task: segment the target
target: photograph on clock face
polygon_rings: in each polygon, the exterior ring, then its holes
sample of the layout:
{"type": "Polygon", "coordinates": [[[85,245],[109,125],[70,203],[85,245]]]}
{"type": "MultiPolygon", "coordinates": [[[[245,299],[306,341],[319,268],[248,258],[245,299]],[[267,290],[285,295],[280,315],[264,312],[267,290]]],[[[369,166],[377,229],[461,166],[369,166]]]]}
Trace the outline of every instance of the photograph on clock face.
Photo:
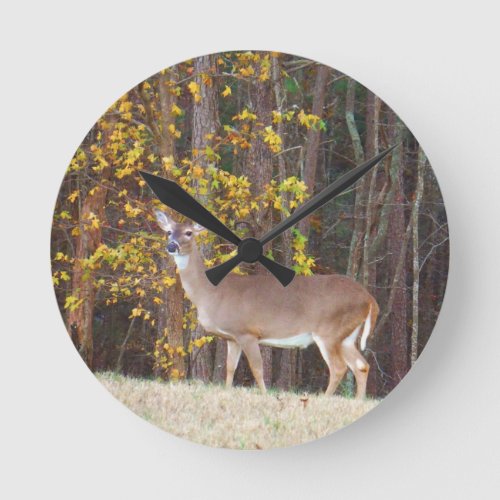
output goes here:
{"type": "Polygon", "coordinates": [[[448,226],[442,195],[427,156],[404,122],[383,100],[347,74],[304,57],[275,52],[235,51],[195,57],[158,72],[124,94],[97,120],[76,150],[64,176],[54,210],[51,239],[52,278],[59,308],[70,340],[89,369],[116,398],[142,418],[172,434],[207,446],[241,449],[263,449],[296,445],[318,439],[354,422],[382,402],[413,367],[432,334],[445,293],[449,258],[448,226]]]}

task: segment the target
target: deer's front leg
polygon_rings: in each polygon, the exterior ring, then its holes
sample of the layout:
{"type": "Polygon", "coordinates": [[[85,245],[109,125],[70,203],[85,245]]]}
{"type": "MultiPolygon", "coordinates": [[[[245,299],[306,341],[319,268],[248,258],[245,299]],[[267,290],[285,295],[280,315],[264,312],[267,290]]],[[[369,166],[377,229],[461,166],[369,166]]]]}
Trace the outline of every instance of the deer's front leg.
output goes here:
{"type": "Polygon", "coordinates": [[[263,376],[263,363],[258,341],[255,337],[247,333],[238,340],[248,360],[250,367],[258,386],[264,395],[266,392],[266,388],[263,376]]]}
{"type": "Polygon", "coordinates": [[[240,345],[236,342],[232,340],[227,340],[227,349],[226,372],[226,387],[231,387],[233,383],[234,375],[236,369],[240,358],[242,349],[240,345]]]}

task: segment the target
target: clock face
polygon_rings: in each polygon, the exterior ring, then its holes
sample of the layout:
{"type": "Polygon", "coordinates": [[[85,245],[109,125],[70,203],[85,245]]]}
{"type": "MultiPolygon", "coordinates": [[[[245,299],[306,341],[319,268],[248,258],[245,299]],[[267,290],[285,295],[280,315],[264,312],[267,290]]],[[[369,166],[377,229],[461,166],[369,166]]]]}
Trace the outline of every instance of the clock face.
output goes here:
{"type": "Polygon", "coordinates": [[[70,338],[88,367],[113,395],[140,416],[171,433],[213,447],[256,449],[290,446],[320,438],[353,422],[379,404],[401,381],[419,358],[431,335],[445,293],[449,256],[447,219],[439,185],[423,149],[398,115],[381,99],[351,77],[321,63],[283,53],[241,51],[200,56],[158,72],[119,98],[97,121],[77,149],[64,176],[54,212],[51,243],[53,281],[58,304],[70,338]],[[391,147],[358,181],[345,183],[335,196],[298,221],[303,205],[391,147]],[[290,216],[295,218],[290,228],[278,230],[290,216]]]}

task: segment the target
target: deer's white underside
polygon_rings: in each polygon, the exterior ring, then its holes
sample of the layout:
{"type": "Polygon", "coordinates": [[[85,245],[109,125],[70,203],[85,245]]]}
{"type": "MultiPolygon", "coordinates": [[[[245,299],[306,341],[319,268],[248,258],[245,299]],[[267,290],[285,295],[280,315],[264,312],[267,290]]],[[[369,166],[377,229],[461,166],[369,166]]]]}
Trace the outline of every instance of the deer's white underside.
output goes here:
{"type": "Polygon", "coordinates": [[[312,333],[302,333],[291,337],[275,339],[263,339],[259,341],[259,344],[266,346],[269,346],[283,348],[306,348],[314,342],[312,333]]]}

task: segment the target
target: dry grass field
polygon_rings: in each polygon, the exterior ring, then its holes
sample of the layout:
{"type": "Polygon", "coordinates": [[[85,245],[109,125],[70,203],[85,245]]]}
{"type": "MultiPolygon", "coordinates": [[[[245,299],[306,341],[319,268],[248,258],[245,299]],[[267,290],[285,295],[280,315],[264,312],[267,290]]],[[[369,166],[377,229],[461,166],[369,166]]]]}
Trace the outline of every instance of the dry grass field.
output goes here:
{"type": "Polygon", "coordinates": [[[289,392],[271,392],[263,397],[257,389],[236,387],[230,389],[194,381],[172,383],[130,378],[112,373],[102,373],[97,375],[102,384],[119,400],[138,415],[170,433],[208,446],[241,449],[261,449],[292,446],[323,437],[353,422],[375,407],[379,401],[372,400],[358,401],[337,396],[327,397],[321,394],[308,395],[289,392]]]}

